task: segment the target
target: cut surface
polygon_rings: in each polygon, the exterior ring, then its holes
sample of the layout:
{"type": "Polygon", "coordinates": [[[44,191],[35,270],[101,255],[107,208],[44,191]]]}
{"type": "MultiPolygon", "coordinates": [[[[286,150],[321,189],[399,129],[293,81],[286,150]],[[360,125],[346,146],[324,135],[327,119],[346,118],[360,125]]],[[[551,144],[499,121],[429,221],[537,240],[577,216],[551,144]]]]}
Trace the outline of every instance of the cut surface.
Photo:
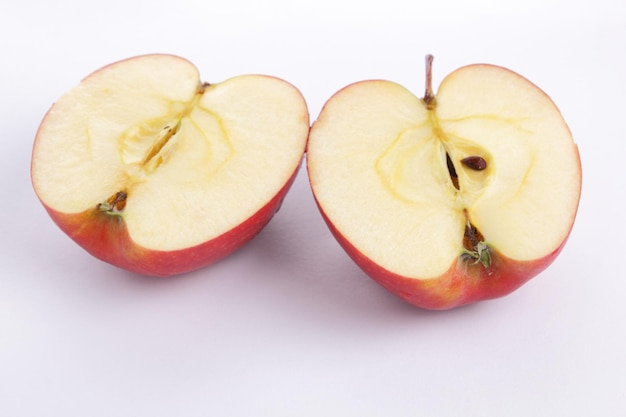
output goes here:
{"type": "Polygon", "coordinates": [[[40,199],[50,209],[64,213],[77,213],[93,209],[99,209],[123,218],[133,241],[148,249],[173,250],[194,246],[218,236],[244,221],[267,203],[289,180],[301,161],[308,132],[308,114],[303,98],[295,87],[277,78],[253,75],[236,77],[214,85],[203,84],[195,67],[183,58],[166,55],[151,55],[119,62],[97,71],[64,96],[53,106],[40,127],[33,152],[32,173],[34,187],[40,199]]]}
{"type": "Polygon", "coordinates": [[[568,234],[577,208],[580,186],[580,167],[577,150],[567,126],[551,100],[533,84],[511,71],[489,65],[477,65],[462,68],[449,75],[441,84],[432,111],[420,99],[399,85],[386,81],[367,81],[348,86],[329,100],[312,129],[307,152],[307,163],[311,184],[320,208],[335,228],[365,256],[392,272],[406,277],[435,278],[446,272],[459,258],[468,255],[469,230],[484,239],[472,255],[477,262],[486,246],[511,259],[524,261],[542,258],[558,248],[568,234]]]}

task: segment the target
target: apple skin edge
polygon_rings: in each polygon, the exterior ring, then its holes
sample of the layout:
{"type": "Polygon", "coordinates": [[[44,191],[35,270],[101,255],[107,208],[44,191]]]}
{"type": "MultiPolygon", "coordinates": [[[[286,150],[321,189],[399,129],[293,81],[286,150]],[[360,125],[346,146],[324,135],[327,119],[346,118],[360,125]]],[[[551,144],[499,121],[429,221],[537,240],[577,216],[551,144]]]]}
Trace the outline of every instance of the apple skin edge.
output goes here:
{"type": "Polygon", "coordinates": [[[565,245],[569,236],[551,253],[542,258],[531,261],[518,261],[507,258],[491,248],[491,265],[486,268],[478,261],[462,259],[460,255],[445,274],[435,278],[421,280],[398,275],[382,267],[367,257],[348,241],[332,223],[318,204],[322,216],[332,234],[347,254],[361,269],[368,276],[392,294],[417,307],[430,310],[446,310],[481,301],[502,297],[514,291],[544,270],[555,260],[565,245]]]}
{"type": "Polygon", "coordinates": [[[245,221],[234,228],[204,243],[191,247],[173,251],[158,251],[139,246],[132,241],[122,217],[104,213],[94,207],[83,212],[67,214],[58,212],[44,205],[46,210],[58,227],[80,246],[96,258],[126,270],[143,275],[166,277],[181,274],[207,266],[233,253],[258,234],[269,222],[279,209],[299,170],[299,165],[290,178],[272,199],[245,221]]]}

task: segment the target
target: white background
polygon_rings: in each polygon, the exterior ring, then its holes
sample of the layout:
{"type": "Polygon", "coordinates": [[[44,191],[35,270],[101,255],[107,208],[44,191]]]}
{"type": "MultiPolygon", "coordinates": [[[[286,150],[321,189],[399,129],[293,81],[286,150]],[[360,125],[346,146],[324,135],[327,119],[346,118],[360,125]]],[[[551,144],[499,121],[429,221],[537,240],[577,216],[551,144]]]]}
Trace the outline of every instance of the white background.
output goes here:
{"type": "Polygon", "coordinates": [[[238,1],[20,1],[0,6],[1,221],[0,236],[0,416],[44,416],[604,416],[626,416],[626,276],[624,266],[626,173],[626,9],[621,0],[571,1],[349,1],[238,1]],[[272,223],[242,250],[209,268],[166,280],[129,274],[92,258],[57,229],[34,196],[29,175],[30,154],[36,129],[51,103],[93,70],[116,60],[151,51],[182,55],[197,65],[206,81],[215,82],[243,73],[265,73],[282,77],[297,86],[307,99],[313,122],[326,99],[347,83],[370,78],[391,79],[422,95],[424,54],[435,54],[434,85],[455,68],[478,61],[499,64],[521,73],[544,89],[560,107],[579,145],[584,171],[583,193],[577,221],[567,246],[552,267],[508,297],[444,312],[421,311],[392,296],[366,277],[347,257],[328,232],[314,204],[304,169],[272,223]]]}

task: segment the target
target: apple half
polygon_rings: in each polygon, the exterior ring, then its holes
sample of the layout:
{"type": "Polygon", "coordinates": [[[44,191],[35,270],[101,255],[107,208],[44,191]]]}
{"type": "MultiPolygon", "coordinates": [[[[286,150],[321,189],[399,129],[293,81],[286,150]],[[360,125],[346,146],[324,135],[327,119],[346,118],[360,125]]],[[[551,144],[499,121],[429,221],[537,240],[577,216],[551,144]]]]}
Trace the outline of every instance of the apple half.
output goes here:
{"type": "Polygon", "coordinates": [[[91,74],[54,104],[41,123],[35,139],[31,168],[32,182],[37,195],[51,217],[64,232],[95,257],[125,269],[146,275],[167,276],[200,268],[230,254],[256,235],[272,218],[293,181],[302,162],[309,130],[309,116],[304,98],[294,86],[278,78],[262,75],[241,75],[216,84],[203,83],[195,66],[183,58],[171,55],[155,54],[131,58],[107,66],[91,74]]]}
{"type": "Polygon", "coordinates": [[[525,78],[505,68],[483,64],[465,66],[453,72],[442,81],[436,95],[431,88],[432,58],[429,54],[426,60],[426,94],[420,99],[397,83],[381,80],[362,81],[345,87],[328,100],[312,127],[307,148],[307,167],[311,187],[320,211],[335,237],[350,256],[368,275],[397,296],[417,306],[430,309],[446,309],[508,294],[545,269],[563,248],[574,223],[581,191],[581,161],[570,131],[558,109],[546,94],[525,78]]]}

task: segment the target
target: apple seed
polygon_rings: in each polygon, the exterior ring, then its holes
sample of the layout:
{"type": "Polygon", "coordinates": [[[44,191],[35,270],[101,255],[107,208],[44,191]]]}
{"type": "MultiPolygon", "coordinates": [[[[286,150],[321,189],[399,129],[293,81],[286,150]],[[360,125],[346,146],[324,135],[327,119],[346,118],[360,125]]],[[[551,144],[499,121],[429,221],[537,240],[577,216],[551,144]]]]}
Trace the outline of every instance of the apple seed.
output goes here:
{"type": "Polygon", "coordinates": [[[446,161],[449,174],[452,182],[454,186],[457,190],[460,190],[458,175],[455,168],[453,163],[448,153],[446,153],[446,161]]]}
{"type": "Polygon", "coordinates": [[[487,165],[486,160],[483,158],[479,156],[470,156],[461,160],[462,163],[469,168],[477,171],[481,171],[485,169],[486,169],[487,165]]]}

